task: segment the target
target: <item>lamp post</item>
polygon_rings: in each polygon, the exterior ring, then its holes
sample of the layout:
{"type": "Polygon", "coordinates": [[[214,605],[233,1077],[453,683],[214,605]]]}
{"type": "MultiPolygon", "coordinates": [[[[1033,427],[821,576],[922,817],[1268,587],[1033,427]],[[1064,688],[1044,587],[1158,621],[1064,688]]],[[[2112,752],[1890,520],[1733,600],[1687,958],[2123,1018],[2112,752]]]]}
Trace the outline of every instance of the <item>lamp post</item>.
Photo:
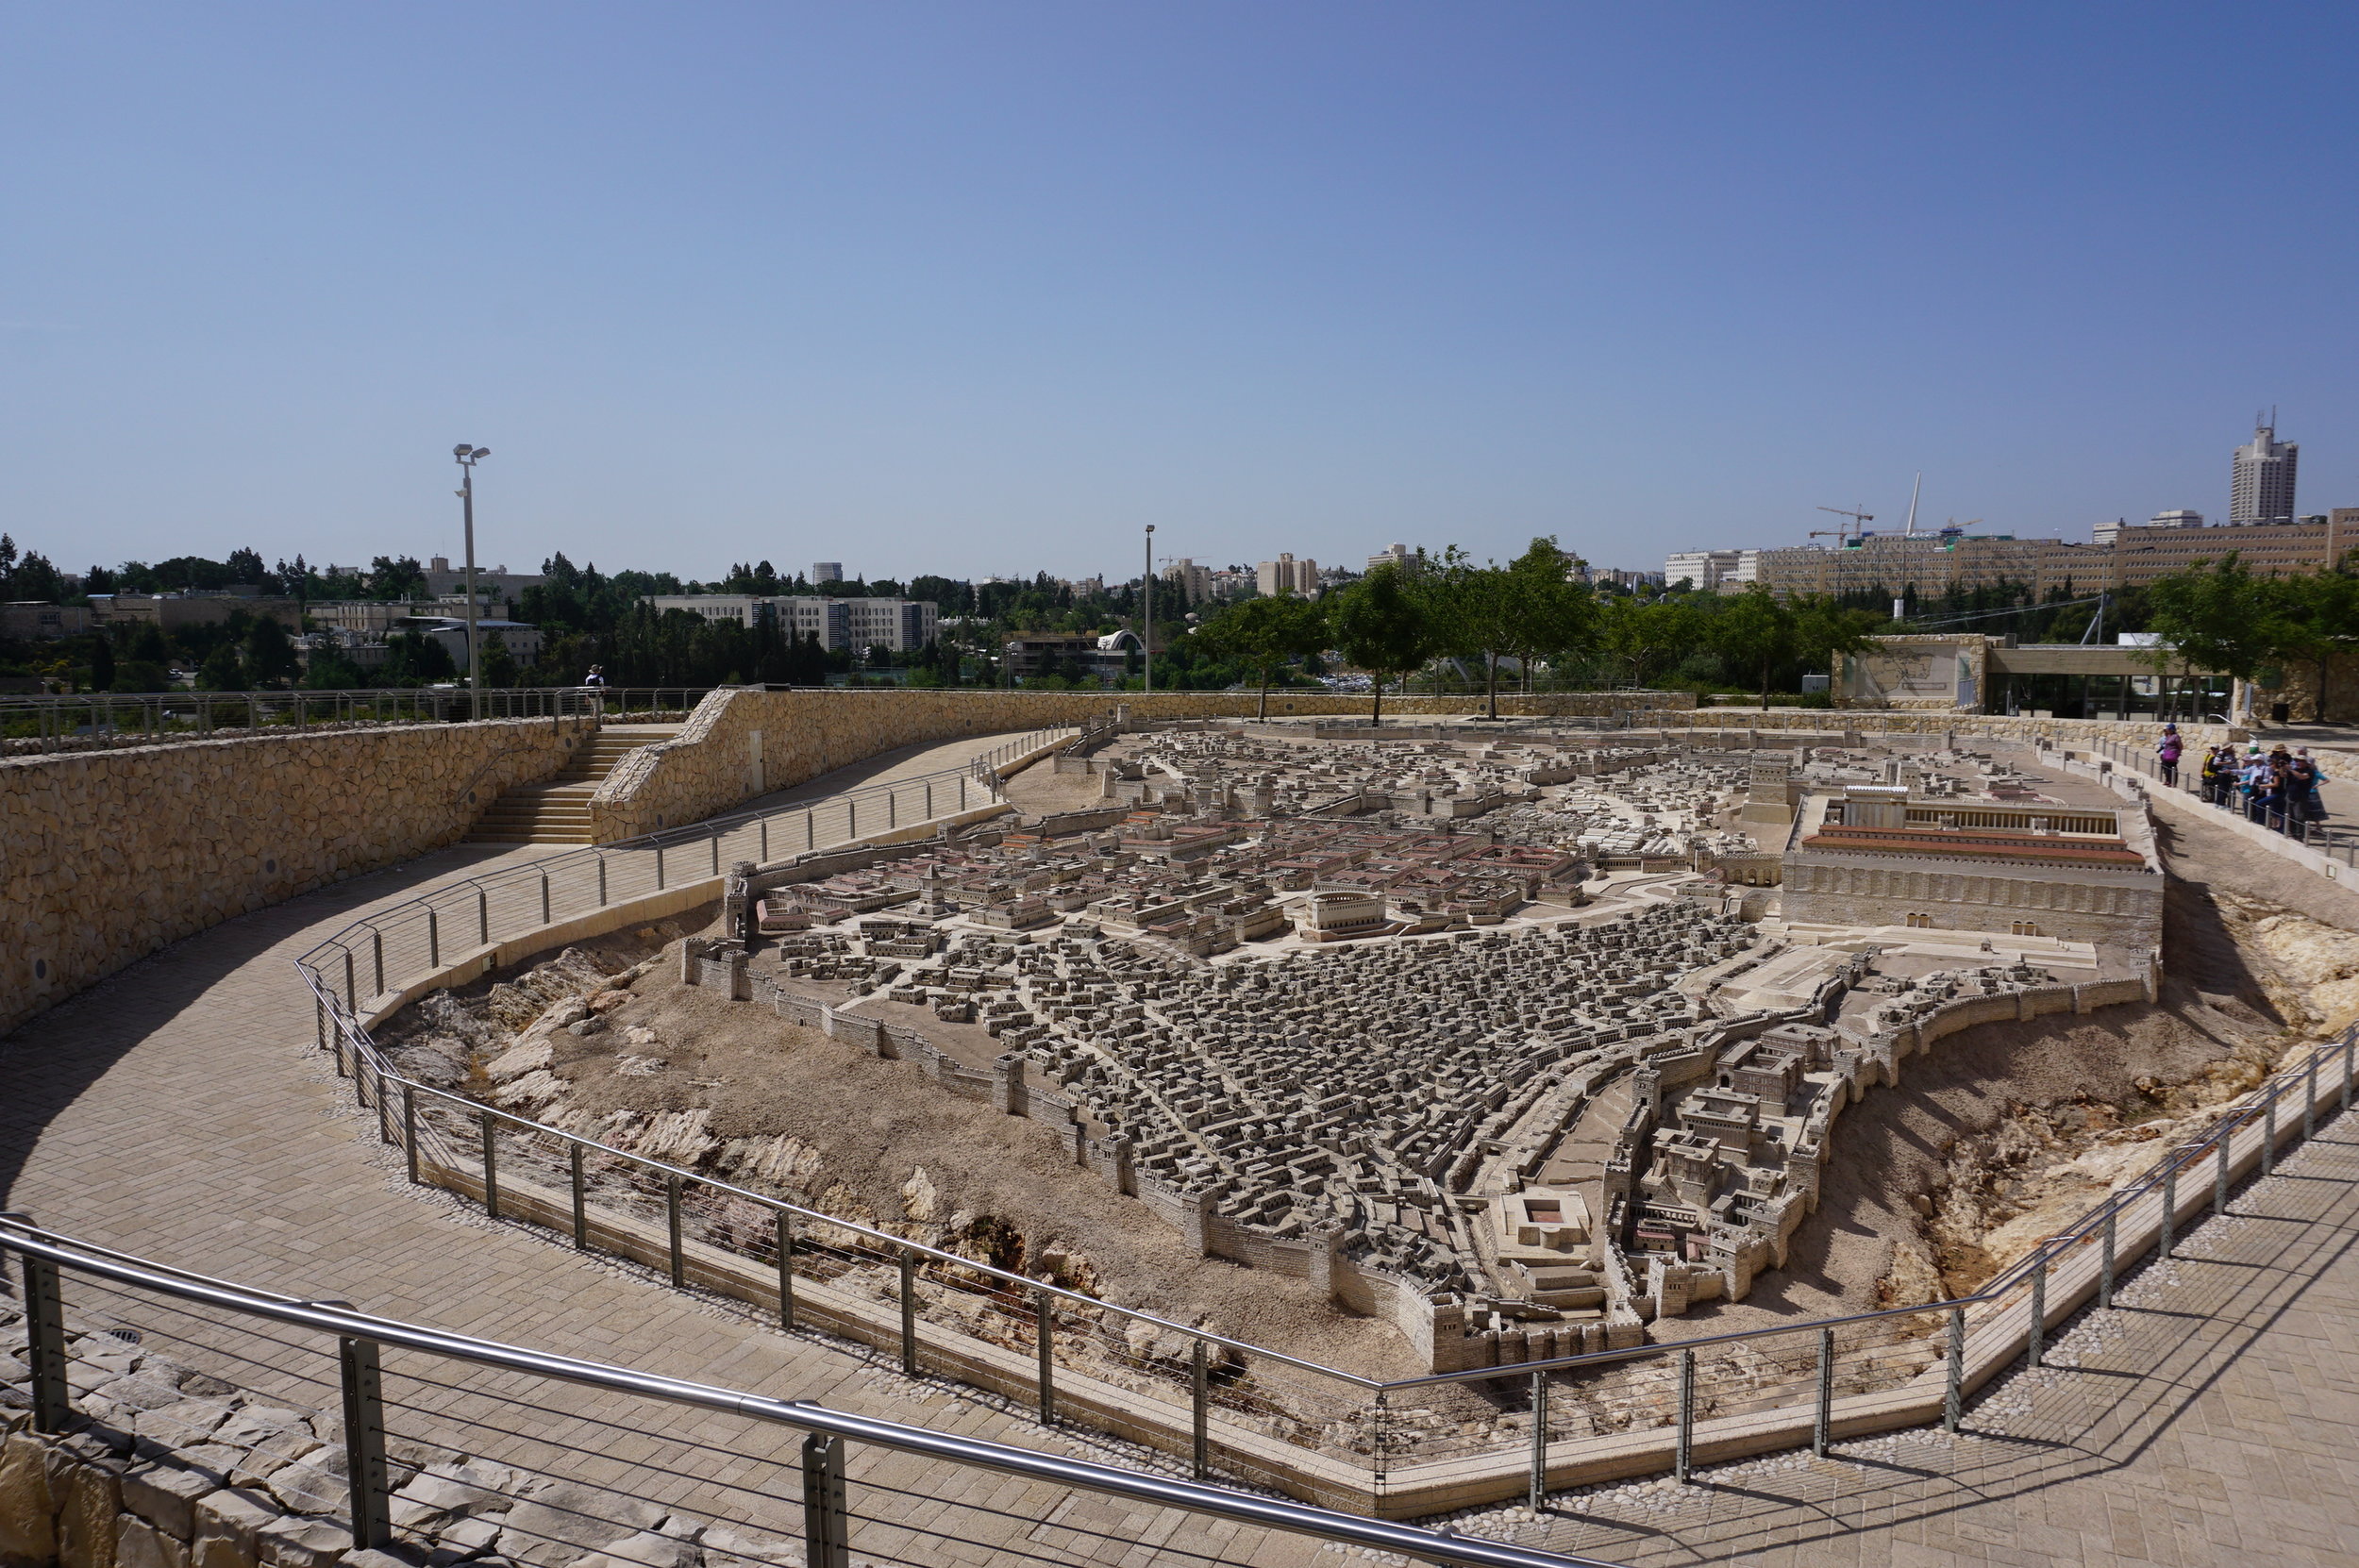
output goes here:
{"type": "Polygon", "coordinates": [[[454,447],[454,458],[462,470],[462,486],[457,493],[462,501],[464,526],[464,565],[466,606],[466,638],[471,719],[480,720],[480,669],[477,642],[477,604],[472,498],[472,469],[477,461],[489,455],[488,449],[462,442],[454,447]]]}
{"type": "Polygon", "coordinates": [[[1143,694],[1152,693],[1152,584],[1154,576],[1153,543],[1154,525],[1150,524],[1145,526],[1145,567],[1142,583],[1143,602],[1142,621],[1143,625],[1142,646],[1143,694]]]}

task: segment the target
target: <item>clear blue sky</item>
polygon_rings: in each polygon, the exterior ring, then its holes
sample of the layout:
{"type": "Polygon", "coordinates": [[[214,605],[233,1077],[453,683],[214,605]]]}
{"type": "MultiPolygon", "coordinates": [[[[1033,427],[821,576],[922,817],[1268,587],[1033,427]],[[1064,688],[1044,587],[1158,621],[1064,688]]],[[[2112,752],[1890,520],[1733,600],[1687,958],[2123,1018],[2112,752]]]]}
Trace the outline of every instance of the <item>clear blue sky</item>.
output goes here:
{"type": "Polygon", "coordinates": [[[237,547],[346,562],[377,552],[458,553],[449,445],[483,443],[481,558],[523,570],[549,553],[713,576],[733,559],[842,559],[863,575],[1132,572],[1145,522],[1167,554],[1246,561],[1281,550],[1352,562],[1393,539],[1505,556],[1545,531],[1603,564],[1659,566],[1667,548],[1797,542],[1837,503],[1897,521],[1921,467],[1927,518],[2083,539],[2092,521],[2183,506],[2225,512],[2229,452],[2267,403],[2303,449],[2302,510],[2359,503],[2359,8],[2340,5],[1690,6],[1350,4],[172,5],[26,2],[0,24],[0,525],[68,566],[237,547]]]}

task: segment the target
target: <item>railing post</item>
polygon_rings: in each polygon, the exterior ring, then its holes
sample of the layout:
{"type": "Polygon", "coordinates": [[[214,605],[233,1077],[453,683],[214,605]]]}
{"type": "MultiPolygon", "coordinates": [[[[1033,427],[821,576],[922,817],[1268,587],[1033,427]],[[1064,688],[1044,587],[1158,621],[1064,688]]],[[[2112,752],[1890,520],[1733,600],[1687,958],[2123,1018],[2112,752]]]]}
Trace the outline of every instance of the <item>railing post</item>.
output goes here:
{"type": "Polygon", "coordinates": [[[569,1144],[569,1170],[573,1243],[577,1250],[586,1250],[589,1244],[586,1199],[585,1147],[577,1142],[569,1144]]]}
{"type": "Polygon", "coordinates": [[[897,826],[897,793],[888,785],[886,791],[886,797],[888,809],[888,828],[892,829],[897,826]]]}
{"type": "Polygon", "coordinates": [[[346,1446],[351,1533],[356,1551],[381,1548],[391,1543],[390,1493],[377,1342],[346,1336],[339,1339],[343,1393],[343,1418],[346,1446]]]}
{"type": "Polygon", "coordinates": [[[547,872],[544,869],[540,874],[540,884],[542,923],[544,926],[552,922],[551,884],[547,872]]]}
{"type": "Polygon", "coordinates": [[[1202,1482],[1209,1475],[1208,1399],[1208,1376],[1207,1359],[1203,1342],[1199,1338],[1194,1342],[1192,1362],[1192,1462],[1194,1478],[1202,1482]]]}
{"type": "Polygon", "coordinates": [[[374,995],[382,996],[386,991],[383,936],[380,929],[372,924],[371,930],[375,980],[374,995]]]}
{"type": "Polygon", "coordinates": [[[1035,1310],[1038,1409],[1040,1422],[1045,1426],[1053,1426],[1055,1421],[1054,1395],[1053,1315],[1050,1296],[1045,1290],[1035,1292],[1035,1310]]]}
{"type": "Polygon", "coordinates": [[[436,910],[429,905],[427,909],[427,913],[429,957],[429,970],[440,968],[439,944],[439,918],[436,910]]]}
{"type": "Polygon", "coordinates": [[[403,1136],[408,1180],[412,1186],[419,1183],[418,1130],[414,1086],[406,1080],[402,1083],[402,1104],[403,1136]]]}
{"type": "Polygon", "coordinates": [[[2354,1048],[2354,1034],[2359,1031],[2347,1031],[2342,1043],[2343,1059],[2343,1070],[2340,1091],[2339,1106],[2342,1110],[2347,1111],[2351,1109],[2353,1084],[2354,1048]]]}
{"type": "Polygon", "coordinates": [[[31,1365],[34,1430],[49,1434],[63,1433],[73,1419],[59,1268],[52,1262],[27,1255],[23,1259],[26,1343],[31,1365]]]}
{"type": "Polygon", "coordinates": [[[681,1179],[678,1175],[666,1177],[666,1205],[670,1277],[675,1288],[683,1288],[685,1284],[682,1241],[681,1179]]]}
{"type": "Polygon", "coordinates": [[[806,851],[815,848],[815,812],[808,809],[805,812],[806,826],[806,851]]]}
{"type": "Polygon", "coordinates": [[[1824,1458],[1830,1439],[1834,1339],[1832,1328],[1822,1328],[1819,1333],[1813,1439],[1813,1454],[1824,1458]]]}
{"type": "Polygon", "coordinates": [[[2315,1126],[2315,1108],[2317,1097],[2317,1054],[2314,1048],[2305,1065],[2304,1077],[2304,1097],[2302,1107],[2302,1137],[2305,1143],[2313,1137],[2315,1126]]]}
{"type": "Polygon", "coordinates": [[[1531,1375],[1531,1400],[1532,1422],[1528,1495],[1528,1505],[1535,1513],[1543,1507],[1546,1491],[1546,1464],[1548,1412],[1548,1386],[1545,1373],[1536,1372],[1531,1375]]]}
{"type": "Polygon", "coordinates": [[[355,973],[356,965],[355,957],[348,946],[343,949],[347,1011],[357,1017],[357,984],[355,973]]]}
{"type": "Polygon", "coordinates": [[[810,1568],[850,1568],[849,1524],[844,1464],[844,1441],[838,1437],[814,1433],[805,1438],[801,1448],[805,1510],[804,1529],[806,1561],[810,1568]]]}
{"type": "Polygon", "coordinates": [[[793,1260],[795,1245],[793,1216],[790,1210],[779,1209],[775,1219],[775,1247],[777,1259],[780,1328],[791,1333],[795,1328],[795,1304],[793,1273],[793,1260]]]}
{"type": "Polygon", "coordinates": [[[2261,1166],[2264,1176],[2273,1175],[2276,1157],[2277,1126],[2275,1095],[2273,1092],[2264,1101],[2264,1135],[2261,1166]]]}
{"type": "Polygon", "coordinates": [[[2101,1233],[2100,1269],[2097,1300],[2100,1309],[2109,1309],[2112,1305],[2116,1271],[2117,1210],[2109,1207],[2105,1214],[2101,1233]]]}
{"type": "Polygon", "coordinates": [[[2162,1209],[2158,1235],[2158,1255],[2166,1260],[2171,1257],[2175,1239],[2178,1161],[2174,1157],[2167,1160],[2162,1193],[2162,1209]]]}
{"type": "Polygon", "coordinates": [[[609,903],[607,859],[601,851],[596,858],[598,908],[605,908],[609,903]]]}
{"type": "Polygon", "coordinates": [[[854,839],[858,838],[857,820],[857,795],[846,796],[847,813],[847,837],[854,839]]]}
{"type": "Polygon", "coordinates": [[[478,915],[478,945],[489,945],[488,893],[482,886],[478,885],[477,891],[477,897],[478,915]]]}
{"type": "Polygon", "coordinates": [[[2043,1249],[2036,1258],[2031,1283],[2032,1292],[2031,1317],[2027,1345],[2028,1364],[2035,1369],[2042,1364],[2044,1350],[2046,1295],[2049,1257],[2043,1249]]]}
{"type": "Polygon", "coordinates": [[[905,1375],[913,1378],[920,1376],[915,1322],[915,1259],[912,1253],[904,1248],[899,1259],[900,1279],[899,1296],[902,1369],[905,1375]]]}
{"type": "Polygon", "coordinates": [[[498,1219],[496,1161],[494,1115],[490,1110],[479,1112],[483,1196],[488,1219],[498,1219]]]}
{"type": "Polygon", "coordinates": [[[711,838],[711,874],[717,876],[721,871],[721,830],[715,827],[711,838]]]}
{"type": "Polygon", "coordinates": [[[1680,1356],[1678,1411],[1675,1455],[1675,1478],[1683,1485],[1692,1474],[1695,1410],[1696,1359],[1694,1349],[1682,1349],[1680,1356]]]}
{"type": "Polygon", "coordinates": [[[929,777],[924,784],[925,795],[925,812],[927,820],[931,820],[934,814],[933,808],[933,786],[929,777]]]}
{"type": "Polygon", "coordinates": [[[1945,1430],[1953,1433],[1957,1431],[1962,1415],[1963,1389],[1966,1344],[1965,1308],[1952,1306],[1949,1315],[1949,1348],[1945,1393],[1943,1426],[1945,1430]]]}
{"type": "Polygon", "coordinates": [[[759,820],[759,859],[761,863],[767,863],[770,858],[769,847],[769,821],[766,816],[759,820]]]}
{"type": "Polygon", "coordinates": [[[665,846],[660,842],[655,846],[656,854],[656,891],[663,891],[665,887],[665,846]]]}
{"type": "Polygon", "coordinates": [[[2217,1133],[2218,1146],[2215,1176],[2214,1216],[2224,1214],[2228,1207],[2231,1174],[2233,1134],[2235,1123],[2232,1120],[2221,1125],[2217,1133]]]}

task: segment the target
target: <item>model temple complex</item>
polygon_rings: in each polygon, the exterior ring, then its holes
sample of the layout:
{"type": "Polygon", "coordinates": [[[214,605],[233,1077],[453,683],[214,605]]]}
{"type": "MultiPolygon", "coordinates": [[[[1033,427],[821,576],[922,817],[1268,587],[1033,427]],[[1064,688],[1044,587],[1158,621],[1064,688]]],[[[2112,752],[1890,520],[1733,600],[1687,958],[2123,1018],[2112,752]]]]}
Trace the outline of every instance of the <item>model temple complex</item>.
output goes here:
{"type": "Polygon", "coordinates": [[[1592,737],[1234,725],[1102,727],[1041,767],[1079,805],[912,842],[736,868],[724,939],[691,942],[682,976],[918,1067],[943,1090],[1054,1127],[1079,1166],[1139,1203],[1198,1251],[1306,1279],[1339,1304],[1392,1321],[1434,1370],[1518,1362],[1639,1343],[1650,1322],[1749,1293],[1815,1206],[1845,1108],[1956,1026],[2150,995],[2160,919],[2160,872],[2142,810],[2064,804],[1989,756],[1950,750],[1901,759],[1849,747],[1779,753],[1591,743],[1592,737]]]}

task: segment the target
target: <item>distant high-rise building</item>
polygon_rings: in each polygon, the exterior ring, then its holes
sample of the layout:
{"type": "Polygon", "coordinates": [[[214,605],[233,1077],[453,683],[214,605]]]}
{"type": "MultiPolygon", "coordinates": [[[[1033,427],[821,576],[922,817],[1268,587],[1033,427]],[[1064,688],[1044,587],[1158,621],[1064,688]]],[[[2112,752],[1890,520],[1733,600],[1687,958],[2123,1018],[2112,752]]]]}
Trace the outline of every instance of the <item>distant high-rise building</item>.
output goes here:
{"type": "Polygon", "coordinates": [[[1371,572],[1383,565],[1392,564],[1407,570],[1414,570],[1415,554],[1401,543],[1396,542],[1367,559],[1367,569],[1371,572]]]}
{"type": "Polygon", "coordinates": [[[811,581],[814,587],[826,583],[845,580],[844,563],[823,561],[812,564],[811,581]]]}
{"type": "Polygon", "coordinates": [[[1256,572],[1256,590],[1262,596],[1274,596],[1282,592],[1290,592],[1305,597],[1314,597],[1320,591],[1318,569],[1314,560],[1306,558],[1299,559],[1282,551],[1276,560],[1258,562],[1256,572]]]}
{"type": "Polygon", "coordinates": [[[2232,500],[2229,522],[2233,525],[2289,523],[2296,519],[2295,503],[2299,443],[2276,442],[2272,413],[2269,423],[2257,422],[2252,442],[2234,449],[2233,467],[2232,500]]]}
{"type": "Polygon", "coordinates": [[[1164,566],[1163,578],[1179,594],[1182,602],[1191,605],[1204,603],[1212,597],[1211,572],[1189,558],[1177,558],[1164,566]]]}

